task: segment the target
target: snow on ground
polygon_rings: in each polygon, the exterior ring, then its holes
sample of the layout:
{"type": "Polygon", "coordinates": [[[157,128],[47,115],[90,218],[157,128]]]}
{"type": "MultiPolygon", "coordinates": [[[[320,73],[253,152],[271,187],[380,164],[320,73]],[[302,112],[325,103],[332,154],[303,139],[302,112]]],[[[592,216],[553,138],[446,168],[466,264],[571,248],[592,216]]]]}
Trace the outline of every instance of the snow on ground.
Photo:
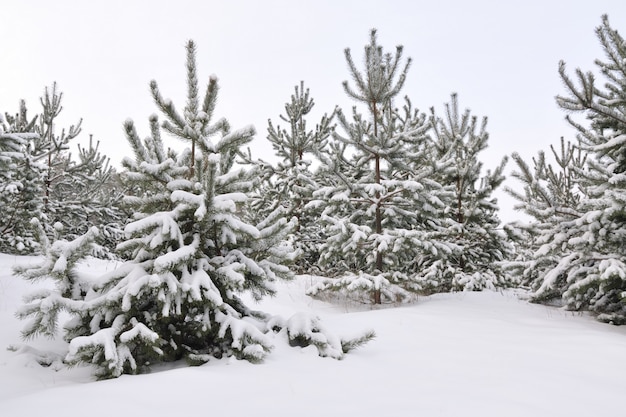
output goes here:
{"type": "MultiPolygon", "coordinates": [[[[287,317],[296,312],[316,312],[328,328],[347,336],[372,328],[377,332],[377,339],[339,361],[318,357],[312,348],[291,348],[282,340],[275,340],[275,350],[264,363],[256,365],[230,359],[214,360],[201,367],[189,367],[179,364],[155,369],[153,373],[95,382],[88,367],[63,368],[48,355],[53,365],[43,368],[35,359],[44,352],[63,353],[64,342],[41,339],[25,342],[18,335],[23,324],[12,316],[22,295],[35,287],[11,275],[12,266],[30,259],[0,254],[0,416],[110,416],[114,415],[163,416],[181,415],[282,416],[465,416],[534,416],[579,416],[624,415],[623,394],[626,390],[626,328],[601,324],[586,316],[549,307],[528,304],[512,292],[455,293],[420,298],[413,306],[374,308],[346,303],[331,304],[309,298],[303,293],[315,278],[301,276],[296,281],[280,285],[277,297],[263,301],[258,309],[287,317]],[[12,344],[18,351],[6,350],[12,344]]],[[[94,273],[113,266],[94,260],[85,269],[94,273]]]]}

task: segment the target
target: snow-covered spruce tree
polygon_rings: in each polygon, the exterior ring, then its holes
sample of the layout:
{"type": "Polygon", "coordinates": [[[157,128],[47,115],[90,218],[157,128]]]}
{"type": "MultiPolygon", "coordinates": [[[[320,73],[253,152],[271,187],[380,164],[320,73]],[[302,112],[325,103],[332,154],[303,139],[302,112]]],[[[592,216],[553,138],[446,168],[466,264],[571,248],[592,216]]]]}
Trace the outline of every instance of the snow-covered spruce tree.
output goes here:
{"type": "MultiPolygon", "coordinates": [[[[559,151],[551,144],[550,149],[555,165],[547,162],[545,152],[540,151],[537,156],[532,158],[532,169],[517,152],[511,155],[518,168],[511,175],[523,184],[522,192],[506,186],[504,190],[518,201],[514,208],[530,216],[531,221],[518,221],[506,225],[505,229],[515,247],[514,259],[506,263],[506,269],[513,275],[519,277],[521,285],[526,286],[535,291],[542,285],[544,275],[558,264],[562,255],[561,246],[555,245],[551,251],[545,244],[554,240],[556,235],[562,240],[567,234],[568,223],[579,216],[578,207],[582,199],[585,198],[584,189],[580,187],[581,174],[585,169],[587,156],[581,149],[561,138],[559,151]]],[[[562,275],[553,285],[553,290],[542,295],[542,299],[547,300],[561,296],[563,287],[567,283],[562,275]]]]}
{"type": "Polygon", "coordinates": [[[250,215],[257,219],[262,219],[278,209],[286,218],[297,218],[297,225],[291,238],[296,249],[301,252],[293,267],[296,273],[310,273],[316,270],[319,256],[319,245],[324,241],[318,213],[311,209],[305,210],[305,205],[312,200],[312,192],[320,187],[312,165],[314,161],[324,149],[333,128],[331,124],[334,114],[324,115],[314,129],[308,129],[306,118],[314,107],[314,101],[308,90],[301,81],[300,86],[296,86],[289,102],[285,104],[285,115],[280,115],[281,120],[287,124],[287,129],[268,121],[268,139],[281,161],[274,165],[260,161],[263,180],[251,201],[250,215]]]}
{"type": "Polygon", "coordinates": [[[364,72],[358,70],[347,48],[345,55],[355,86],[346,81],[342,84],[348,96],[367,106],[367,115],[363,115],[354,107],[351,121],[341,110],[337,112],[339,123],[345,133],[333,132],[335,153],[324,159],[325,170],[334,174],[335,178],[331,184],[314,193],[317,200],[310,204],[324,207],[322,219],[326,226],[327,241],[321,248],[321,263],[341,276],[325,280],[310,289],[309,294],[314,295],[320,291],[339,290],[353,294],[366,293],[374,304],[410,298],[408,290],[421,289],[414,274],[409,272],[418,253],[425,251],[436,253],[449,249],[433,242],[429,233],[433,231],[420,227],[430,222],[425,217],[436,211],[433,207],[442,203],[429,192],[439,186],[430,178],[434,168],[427,164],[408,164],[407,160],[425,160],[428,125],[425,115],[413,109],[409,100],[400,112],[393,107],[393,101],[403,86],[411,60],[402,63],[402,47],[398,45],[394,55],[384,53],[376,38],[376,30],[371,30],[370,43],[365,47],[364,72]]]}
{"type": "MultiPolygon", "coordinates": [[[[330,335],[314,316],[300,315],[286,320],[250,310],[241,300],[240,294],[247,291],[257,298],[273,293],[272,283],[279,278],[290,278],[291,272],[284,264],[292,255],[292,249],[282,243],[294,225],[279,217],[270,217],[255,227],[241,220],[241,210],[258,172],[232,168],[241,147],[252,139],[255,129],[251,126],[233,132],[224,118],[213,122],[218,89],[216,77],[211,77],[204,96],[199,98],[194,42],[187,44],[187,102],[182,116],[170,101],[163,98],[156,82],[151,81],[151,91],[157,106],[166,119],[160,126],[156,114],[150,117],[151,135],[142,141],[138,136],[132,121],[125,122],[125,130],[136,159],[126,158],[124,176],[129,190],[136,192],[124,200],[136,212],[133,220],[125,229],[128,237],[117,247],[130,258],[113,271],[83,285],[84,280],[67,278],[77,270],[68,264],[65,269],[58,265],[60,257],[53,250],[35,275],[67,274],[55,278],[60,285],[56,292],[33,295],[20,314],[24,318],[32,317],[33,321],[27,326],[27,335],[48,334],[57,317],[44,310],[52,304],[47,299],[53,295],[57,306],[70,312],[74,317],[64,327],[70,351],[64,360],[70,363],[82,362],[94,365],[99,378],[116,377],[124,373],[138,373],[152,364],[185,358],[193,363],[204,363],[211,357],[233,356],[252,361],[260,361],[271,348],[270,331],[281,331],[292,344],[316,346],[321,356],[341,358],[344,353],[372,338],[373,332],[351,340],[344,341],[330,335]],[[172,135],[189,143],[190,148],[179,154],[165,150],[161,136],[161,127],[172,135]],[[65,291],[67,282],[80,283],[80,291],[65,291]]],[[[67,259],[77,245],[71,242],[63,252],[67,259]]],[[[19,272],[29,274],[29,268],[19,272]]],[[[74,266],[79,262],[72,257],[74,266]]]]}
{"type": "Polygon", "coordinates": [[[513,282],[502,269],[500,264],[512,250],[499,226],[497,201],[493,196],[494,191],[500,186],[504,179],[503,170],[507,160],[506,156],[493,171],[482,172],[483,165],[479,158],[488,145],[487,118],[483,117],[481,121],[467,109],[460,113],[457,95],[452,93],[450,102],[445,104],[445,112],[443,117],[437,116],[433,107],[430,121],[433,129],[435,158],[440,161],[440,168],[435,171],[434,176],[448,193],[440,193],[440,198],[446,202],[446,216],[442,224],[444,228],[439,238],[449,244],[454,248],[448,257],[434,256],[427,253],[423,255],[424,278],[425,288],[431,291],[470,290],[493,289],[497,287],[510,286],[513,282]]]}
{"type": "Polygon", "coordinates": [[[598,320],[620,324],[626,323],[626,104],[626,43],[617,31],[612,29],[606,14],[596,32],[606,56],[606,62],[598,58],[595,62],[605,79],[604,86],[599,86],[594,75],[590,72],[584,73],[577,68],[577,84],[567,75],[564,62],[560,63],[559,72],[567,91],[565,95],[557,96],[557,102],[568,114],[565,119],[576,129],[579,146],[588,156],[584,170],[577,169],[580,178],[577,186],[583,196],[573,212],[555,226],[552,237],[538,250],[539,254],[555,254],[558,258],[558,264],[540,276],[542,283],[533,296],[538,300],[544,300],[560,294],[566,307],[573,310],[589,310],[598,314],[598,320]],[[586,116],[587,123],[577,122],[573,117],[576,113],[586,116]]]}
{"type": "Polygon", "coordinates": [[[36,131],[37,117],[29,120],[25,101],[21,100],[19,112],[14,116],[6,113],[4,118],[0,117],[0,208],[2,212],[0,219],[0,251],[7,253],[32,253],[37,251],[39,247],[35,234],[30,224],[30,219],[35,218],[41,221],[45,219],[43,198],[45,165],[40,162],[41,155],[45,154],[45,149],[41,147],[40,137],[36,131]]]}

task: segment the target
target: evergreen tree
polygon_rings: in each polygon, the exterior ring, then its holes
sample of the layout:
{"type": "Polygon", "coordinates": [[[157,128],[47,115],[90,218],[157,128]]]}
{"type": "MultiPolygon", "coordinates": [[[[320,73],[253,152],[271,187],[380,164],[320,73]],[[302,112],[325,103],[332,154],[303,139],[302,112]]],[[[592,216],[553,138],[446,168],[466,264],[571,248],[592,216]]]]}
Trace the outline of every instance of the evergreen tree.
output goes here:
{"type": "Polygon", "coordinates": [[[592,72],[583,73],[580,69],[576,70],[578,84],[567,75],[564,61],[560,63],[559,72],[566,88],[566,94],[557,97],[557,103],[569,114],[565,117],[577,132],[578,148],[588,154],[584,167],[573,163],[569,167],[575,174],[576,184],[569,187],[565,186],[562,195],[572,194],[571,204],[558,212],[552,219],[544,242],[534,254],[535,259],[547,258],[548,267],[537,276],[538,287],[534,294],[535,300],[542,301],[560,297],[567,308],[575,310],[587,309],[597,313],[600,320],[620,324],[626,323],[626,255],[624,251],[626,240],[626,106],[626,43],[616,30],[611,28],[607,16],[603,16],[601,25],[595,30],[606,56],[606,62],[599,59],[595,62],[605,79],[604,86],[599,86],[592,72]],[[586,116],[588,124],[579,123],[573,118],[577,113],[586,116]]]}
{"type": "Polygon", "coordinates": [[[276,210],[280,210],[286,218],[297,218],[297,225],[292,236],[294,247],[302,253],[293,266],[297,273],[310,273],[316,270],[319,256],[319,245],[324,239],[316,210],[305,207],[312,199],[312,192],[319,188],[318,179],[312,166],[315,160],[324,149],[333,128],[331,124],[334,114],[324,115],[313,131],[307,129],[306,118],[314,107],[314,101],[310,96],[309,89],[304,89],[304,81],[295,90],[290,101],[285,104],[285,115],[280,116],[281,120],[287,124],[288,128],[283,128],[279,125],[276,126],[268,119],[268,139],[281,161],[274,166],[270,164],[261,162],[264,179],[261,184],[257,194],[253,199],[251,214],[257,219],[265,217],[276,210]]]}
{"type": "MultiPolygon", "coordinates": [[[[536,291],[541,285],[544,275],[558,264],[561,254],[560,250],[546,252],[546,244],[556,236],[565,237],[565,224],[580,215],[577,208],[584,197],[584,190],[580,188],[581,173],[585,169],[587,156],[581,149],[561,138],[559,151],[551,144],[551,153],[556,165],[548,164],[545,152],[541,151],[532,160],[532,169],[517,152],[512,155],[518,169],[512,172],[512,176],[523,183],[523,193],[506,186],[505,190],[519,202],[515,208],[530,216],[533,221],[525,222],[517,221],[506,226],[507,232],[515,246],[515,259],[507,264],[507,270],[520,278],[520,283],[536,291]]],[[[545,293],[541,298],[548,299],[560,296],[561,290],[557,289],[551,294],[545,293]]],[[[564,280],[560,285],[565,284],[564,280]]]]}
{"type": "Polygon", "coordinates": [[[37,117],[29,120],[25,101],[21,100],[19,112],[14,116],[5,113],[5,118],[0,118],[0,204],[3,214],[0,218],[0,251],[7,253],[31,253],[37,251],[39,247],[35,235],[30,224],[32,217],[45,222],[43,195],[43,182],[45,167],[40,161],[41,155],[45,153],[45,148],[41,146],[40,137],[36,131],[37,117]]]}
{"type": "MultiPolygon", "coordinates": [[[[152,95],[165,120],[161,125],[156,114],[150,117],[151,135],[144,140],[139,138],[132,120],[125,121],[124,128],[136,158],[124,158],[124,178],[132,194],[125,197],[125,204],[134,209],[133,221],[125,227],[126,239],[117,246],[129,259],[113,271],[83,285],[81,279],[73,279],[76,261],[57,267],[56,252],[51,251],[36,275],[41,276],[48,274],[61,283],[55,292],[34,294],[19,315],[34,318],[26,329],[27,335],[50,332],[56,322],[55,312],[43,311],[47,307],[68,309],[73,318],[65,327],[69,350],[66,360],[71,363],[84,362],[95,366],[99,377],[106,378],[142,371],[151,364],[184,358],[193,363],[204,363],[211,357],[233,356],[252,361],[261,360],[271,348],[270,331],[284,331],[290,342],[316,346],[322,356],[340,357],[348,350],[371,338],[373,333],[348,341],[332,338],[313,316],[284,320],[251,310],[242,302],[240,295],[247,291],[256,299],[274,292],[272,283],[279,278],[291,278],[291,272],[285,264],[292,257],[292,249],[282,243],[294,225],[279,216],[272,216],[255,226],[242,221],[241,213],[259,172],[233,167],[240,148],[251,140],[255,132],[252,125],[232,132],[226,119],[213,120],[218,90],[217,78],[211,76],[204,97],[199,96],[194,42],[187,43],[187,103],[181,115],[172,102],[163,98],[155,80],[150,83],[152,95]],[[161,128],[191,146],[179,154],[164,148],[161,128]],[[80,291],[66,291],[67,287],[74,288],[78,282],[80,291]]],[[[77,246],[76,239],[64,253],[68,260],[77,246]]],[[[29,268],[19,272],[24,275],[31,273],[29,268]]]]}
{"type": "Polygon", "coordinates": [[[60,156],[64,151],[67,151],[69,141],[77,137],[81,132],[82,119],[75,125],[71,125],[68,131],[62,128],[61,135],[57,134],[56,129],[56,120],[63,108],[61,104],[63,95],[61,92],[57,92],[57,87],[55,82],[51,88],[45,87],[44,94],[40,99],[42,107],[42,112],[39,118],[39,125],[37,130],[38,136],[37,141],[41,142],[41,149],[45,151],[45,158],[47,162],[46,172],[44,180],[44,204],[47,211],[54,212],[55,208],[55,204],[50,202],[50,197],[55,179],[54,172],[60,156]]]}
{"type": "Polygon", "coordinates": [[[117,207],[119,192],[112,192],[114,171],[108,164],[108,158],[100,154],[90,140],[89,149],[78,147],[79,160],[74,160],[68,150],[68,143],[80,134],[82,121],[70,126],[68,130],[62,129],[59,135],[56,131],[56,121],[62,110],[62,96],[54,83],[51,88],[46,88],[40,100],[43,111],[32,120],[28,120],[25,102],[21,100],[19,113],[15,116],[6,115],[6,121],[2,127],[2,146],[7,152],[4,159],[6,166],[0,186],[3,190],[0,204],[10,215],[0,220],[0,250],[15,253],[33,253],[44,249],[38,246],[30,221],[36,217],[51,239],[58,232],[53,225],[58,222],[64,225],[63,231],[70,240],[86,232],[88,228],[87,220],[102,227],[108,248],[112,250],[120,232],[121,213],[117,207]]]}
{"type": "Polygon", "coordinates": [[[270,348],[271,342],[253,322],[255,314],[242,303],[237,294],[248,289],[257,297],[272,293],[270,282],[279,277],[289,278],[289,270],[280,264],[288,254],[284,248],[276,247],[282,232],[290,228],[284,221],[266,224],[260,228],[244,223],[237,213],[253,183],[254,172],[232,169],[239,147],[251,140],[255,132],[251,126],[232,132],[225,119],[212,121],[218,92],[217,79],[212,76],[201,103],[197,84],[194,42],[187,45],[187,103],[182,116],[170,101],[163,99],[156,82],[151,82],[151,91],[158,108],[167,117],[162,127],[174,136],[187,141],[192,149],[179,155],[165,153],[156,116],[151,117],[152,136],[141,143],[130,120],[126,122],[126,132],[135,153],[135,161],[125,160],[127,181],[136,183],[139,189],[146,188],[146,193],[126,200],[135,207],[135,220],[125,228],[130,237],[118,247],[132,259],[106,279],[93,296],[97,305],[71,333],[70,356],[76,360],[97,361],[105,375],[116,376],[123,372],[135,372],[154,360],[169,361],[185,357],[192,361],[206,361],[209,356],[233,355],[254,361],[262,358],[270,348]],[[88,324],[94,316],[110,316],[101,322],[96,332],[88,324]],[[110,355],[105,351],[110,343],[116,348],[110,355]],[[107,335],[104,343],[101,335],[107,335]]]}
{"type": "Polygon", "coordinates": [[[443,117],[437,116],[433,108],[431,119],[434,135],[434,157],[440,161],[440,167],[434,174],[447,192],[440,193],[440,198],[446,202],[445,217],[440,238],[455,247],[448,257],[434,257],[426,255],[422,265],[426,268],[425,287],[431,286],[431,291],[469,290],[491,289],[512,284],[502,269],[500,263],[505,259],[512,249],[506,240],[505,234],[499,230],[499,225],[497,200],[493,196],[494,191],[500,186],[504,179],[503,170],[507,160],[506,156],[493,172],[489,171],[482,175],[482,163],[479,159],[480,153],[488,147],[487,117],[483,117],[479,124],[478,118],[472,115],[468,108],[462,114],[459,110],[457,95],[452,94],[450,103],[445,103],[445,113],[443,117]],[[431,263],[428,258],[434,258],[431,263]]]}
{"type": "Polygon", "coordinates": [[[289,102],[285,104],[285,115],[280,115],[280,119],[288,125],[288,129],[275,126],[269,118],[268,123],[268,139],[272,144],[277,156],[281,159],[283,164],[289,167],[294,167],[303,161],[306,154],[313,155],[319,152],[324,148],[332,130],[331,124],[333,116],[324,115],[316,126],[314,130],[307,130],[306,118],[312,110],[315,104],[308,88],[304,89],[304,84],[302,80],[299,86],[295,86],[289,102]]]}
{"type": "Polygon", "coordinates": [[[45,225],[49,236],[53,236],[52,226],[58,222],[64,226],[63,231],[68,239],[72,240],[86,232],[94,224],[100,228],[100,239],[104,245],[100,247],[93,253],[102,256],[110,255],[121,235],[123,216],[119,208],[121,193],[115,182],[115,171],[109,164],[110,159],[99,152],[99,141],[94,145],[91,134],[88,148],[79,146],[76,160],[69,151],[69,142],[77,137],[81,132],[82,119],[75,125],[71,125],[68,130],[62,129],[59,135],[56,130],[56,120],[63,108],[62,103],[63,94],[57,91],[56,82],[50,89],[46,88],[43,96],[40,100],[43,110],[38,128],[39,138],[46,152],[46,171],[44,179],[44,205],[48,220],[45,225]]]}
{"type": "Polygon", "coordinates": [[[53,242],[51,243],[43,226],[35,217],[30,223],[36,233],[43,257],[40,263],[28,266],[20,266],[15,268],[14,272],[26,279],[34,282],[50,278],[54,284],[53,288],[42,289],[25,297],[25,305],[17,311],[17,316],[22,319],[31,318],[30,322],[22,331],[23,338],[29,339],[42,335],[52,339],[56,336],[58,329],[59,315],[62,313],[77,314],[77,307],[82,301],[89,290],[91,284],[76,271],[79,263],[96,249],[95,239],[98,233],[98,229],[93,227],[84,234],[71,241],[66,240],[61,238],[63,225],[57,223],[53,242]]]}
{"type": "Polygon", "coordinates": [[[78,146],[77,158],[73,158],[70,152],[59,153],[51,159],[52,168],[49,172],[50,187],[48,191],[48,211],[49,223],[54,224],[58,222],[64,226],[64,235],[66,239],[74,239],[83,234],[95,224],[100,230],[98,237],[99,245],[92,254],[102,257],[111,257],[116,246],[122,236],[123,223],[127,217],[122,211],[120,205],[123,192],[116,171],[110,164],[110,159],[99,151],[99,141],[94,144],[91,134],[88,147],[78,146]]]}
{"type": "Polygon", "coordinates": [[[318,200],[315,204],[323,206],[322,220],[326,225],[327,242],[321,248],[321,262],[344,276],[323,281],[309,290],[311,295],[332,288],[352,293],[361,291],[370,294],[373,304],[409,298],[408,290],[421,290],[414,270],[410,271],[415,264],[413,260],[423,251],[437,252],[449,250],[447,246],[431,240],[430,214],[436,212],[440,202],[430,192],[441,187],[430,179],[434,167],[426,163],[428,125],[425,115],[413,109],[409,99],[401,110],[394,109],[393,101],[403,86],[411,60],[402,61],[403,48],[398,46],[394,54],[384,53],[376,38],[376,30],[370,32],[370,43],[365,47],[364,72],[357,70],[349,49],[345,49],[345,57],[354,82],[354,88],[346,81],[342,84],[348,96],[367,106],[367,116],[360,114],[355,106],[350,121],[340,109],[336,114],[345,134],[334,131],[334,153],[325,159],[325,170],[334,174],[334,180],[314,194],[318,200]]]}

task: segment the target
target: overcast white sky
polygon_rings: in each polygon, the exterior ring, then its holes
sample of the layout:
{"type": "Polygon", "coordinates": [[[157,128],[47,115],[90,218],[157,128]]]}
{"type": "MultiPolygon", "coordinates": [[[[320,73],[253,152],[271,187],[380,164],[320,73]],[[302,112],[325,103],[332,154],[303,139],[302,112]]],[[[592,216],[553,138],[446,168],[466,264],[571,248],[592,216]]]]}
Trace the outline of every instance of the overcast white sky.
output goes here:
{"type": "MultiPolygon", "coordinates": [[[[156,111],[150,97],[148,83],[153,78],[159,82],[163,95],[184,107],[185,81],[185,42],[193,38],[198,45],[199,79],[207,81],[210,74],[217,74],[222,88],[216,116],[228,118],[234,128],[254,123],[258,132],[253,149],[257,156],[271,155],[271,148],[265,140],[268,117],[277,120],[295,85],[304,80],[316,102],[316,115],[331,111],[336,104],[348,110],[353,104],[343,93],[341,82],[349,77],[342,51],[348,46],[359,61],[371,27],[378,29],[380,43],[390,52],[400,43],[414,60],[403,93],[410,96],[414,105],[426,112],[433,105],[440,113],[451,92],[458,92],[461,107],[469,107],[476,116],[489,116],[490,148],[484,155],[485,166],[495,166],[502,156],[517,151],[528,157],[558,141],[561,135],[573,140],[573,131],[563,121],[564,114],[556,107],[554,96],[564,91],[556,70],[559,59],[566,60],[571,72],[577,67],[595,71],[593,60],[603,55],[593,30],[607,12],[613,27],[626,35],[626,1],[621,0],[429,1],[416,0],[212,1],[54,0],[22,0],[4,2],[0,27],[0,112],[16,112],[20,98],[26,99],[32,114],[39,111],[38,100],[46,86],[55,81],[64,93],[64,112],[59,127],[67,126],[82,117],[84,141],[91,132],[116,165],[129,151],[121,126],[127,117],[135,120],[142,136],[148,135],[147,117],[156,111]]],[[[512,218],[506,201],[502,218],[512,218]]]]}

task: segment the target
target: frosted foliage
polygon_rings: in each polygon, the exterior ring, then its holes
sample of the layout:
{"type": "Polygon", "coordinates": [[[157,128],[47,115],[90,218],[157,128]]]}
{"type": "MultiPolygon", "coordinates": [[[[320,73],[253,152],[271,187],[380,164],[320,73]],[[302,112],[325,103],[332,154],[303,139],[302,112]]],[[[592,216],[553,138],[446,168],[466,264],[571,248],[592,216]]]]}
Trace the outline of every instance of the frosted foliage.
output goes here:
{"type": "Polygon", "coordinates": [[[309,343],[313,345],[318,349],[320,356],[326,357],[327,356],[338,359],[342,359],[344,353],[342,349],[341,340],[325,329],[319,318],[306,313],[298,313],[289,318],[285,326],[291,343],[309,343]]]}
{"type": "Polygon", "coordinates": [[[472,115],[470,109],[460,110],[457,94],[452,94],[450,102],[444,105],[444,116],[438,116],[433,108],[430,120],[433,132],[433,151],[439,162],[434,175],[445,191],[437,194],[447,209],[441,221],[440,239],[446,241],[449,249],[447,253],[424,257],[424,265],[428,272],[425,276],[424,288],[430,291],[468,290],[473,291],[498,288],[516,285],[515,280],[500,266],[513,250],[500,227],[497,215],[498,206],[493,194],[504,180],[503,171],[507,160],[506,156],[494,170],[484,170],[479,154],[488,147],[487,117],[481,119],[472,115]]]}
{"type": "Polygon", "coordinates": [[[0,220],[0,251],[14,253],[40,253],[42,249],[29,223],[34,218],[41,222],[48,237],[58,236],[71,240],[84,233],[94,224],[102,230],[98,241],[103,245],[92,247],[96,256],[110,256],[110,251],[120,233],[121,214],[117,205],[120,194],[117,189],[114,170],[109,164],[109,159],[98,151],[99,144],[90,138],[88,146],[78,146],[77,152],[69,152],[69,143],[81,133],[81,121],[66,128],[58,129],[58,117],[63,109],[62,96],[55,83],[50,88],[46,87],[40,100],[41,112],[32,119],[28,117],[25,101],[21,100],[19,112],[14,116],[7,114],[0,126],[0,204],[5,215],[0,220]]]}
{"type": "Polygon", "coordinates": [[[571,79],[566,70],[565,63],[561,62],[559,71],[566,93],[557,97],[557,104],[567,112],[566,118],[576,131],[578,143],[572,144],[561,141],[561,151],[551,148],[556,165],[548,164],[542,152],[534,159],[532,168],[517,156],[516,160],[519,170],[515,175],[524,183],[524,193],[510,191],[520,202],[520,207],[534,218],[534,222],[527,227],[512,226],[518,238],[519,256],[509,267],[521,274],[524,280],[534,291],[534,300],[540,302],[558,302],[573,310],[590,310],[598,314],[598,319],[617,324],[626,324],[626,305],[624,295],[626,284],[624,263],[626,231],[626,193],[624,177],[626,171],[625,146],[626,122],[623,117],[625,99],[623,61],[626,56],[626,44],[618,32],[611,28],[605,15],[596,31],[608,61],[597,60],[596,64],[605,82],[598,83],[593,73],[576,70],[576,83],[571,79]],[[576,117],[584,118],[584,123],[577,121],[576,117]]]}
{"type": "MultiPolygon", "coordinates": [[[[394,283],[381,274],[377,275],[372,275],[361,272],[357,275],[351,275],[347,274],[337,278],[329,278],[321,280],[307,290],[307,294],[313,296],[318,296],[325,292],[332,291],[351,299],[357,300],[364,303],[375,303],[376,301],[371,297],[375,290],[381,292],[381,303],[387,303],[406,302],[417,299],[415,295],[404,289],[404,285],[399,285],[394,283]]],[[[395,273],[392,279],[399,284],[403,284],[407,278],[395,273]]]]}
{"type": "Polygon", "coordinates": [[[0,251],[7,253],[32,253],[39,249],[38,241],[29,224],[31,218],[44,219],[43,206],[43,175],[45,171],[45,165],[41,162],[41,158],[45,151],[39,134],[35,132],[37,119],[28,117],[25,103],[22,99],[19,112],[14,116],[7,114],[0,123],[0,205],[4,213],[0,218],[0,251]]]}
{"type": "Polygon", "coordinates": [[[337,291],[376,303],[408,301],[417,293],[457,290],[480,290],[515,285],[499,265],[511,251],[505,235],[498,230],[497,203],[492,194],[504,179],[503,172],[506,158],[492,171],[483,172],[478,156],[487,146],[486,118],[480,123],[469,111],[459,112],[455,94],[446,108],[446,116],[438,117],[433,110],[430,117],[414,108],[408,96],[400,107],[395,101],[404,82],[411,60],[402,61],[402,47],[397,47],[394,54],[384,52],[373,29],[365,52],[363,70],[357,68],[348,49],[345,54],[353,83],[344,82],[344,91],[366,108],[364,113],[354,106],[350,119],[342,110],[337,111],[338,127],[333,133],[329,151],[322,160],[326,183],[312,194],[313,200],[306,206],[318,210],[327,238],[320,248],[320,263],[326,275],[333,276],[313,287],[310,294],[320,295],[329,291],[337,291]]]}
{"type": "Polygon", "coordinates": [[[402,48],[398,47],[394,55],[385,53],[377,43],[376,32],[372,30],[369,43],[365,49],[365,66],[363,71],[356,68],[348,48],[345,54],[354,85],[344,81],[344,89],[348,95],[367,106],[367,115],[362,115],[355,107],[350,120],[341,110],[337,111],[339,126],[332,134],[333,141],[328,152],[322,159],[326,183],[312,194],[313,200],[306,206],[321,211],[320,217],[327,238],[320,248],[320,264],[326,274],[338,277],[312,289],[311,295],[329,290],[347,292],[377,303],[410,299],[406,292],[419,289],[411,259],[416,260],[425,243],[431,244],[429,223],[422,215],[431,201],[440,201],[431,194],[440,186],[428,180],[433,168],[417,161],[427,156],[427,126],[425,116],[412,108],[409,99],[401,109],[394,109],[393,100],[404,83],[410,60],[402,64],[402,48]]]}
{"type": "Polygon", "coordinates": [[[126,120],[125,130],[136,158],[124,160],[123,180],[129,192],[124,201],[135,216],[125,229],[125,240],[118,245],[118,251],[128,259],[111,272],[91,279],[71,281],[77,274],[75,268],[84,243],[79,240],[52,247],[39,276],[59,276],[59,291],[37,295],[23,311],[23,316],[34,315],[39,322],[27,328],[29,334],[44,333],[52,335],[57,310],[68,311],[73,318],[64,326],[66,340],[70,342],[67,363],[85,362],[96,367],[96,375],[101,378],[117,377],[122,374],[142,372],[155,363],[185,359],[196,365],[215,357],[234,357],[255,362],[263,359],[273,347],[266,333],[268,315],[250,310],[240,298],[247,291],[256,300],[273,293],[273,281],[293,277],[286,263],[294,258],[293,250],[285,241],[294,224],[281,217],[269,218],[258,227],[242,219],[242,210],[258,172],[254,170],[230,170],[240,147],[252,140],[253,127],[230,131],[226,120],[211,121],[217,92],[216,78],[209,81],[204,102],[200,104],[195,73],[195,46],[191,41],[188,45],[188,103],[182,116],[177,112],[172,102],[162,97],[155,81],[151,83],[152,96],[166,120],[160,125],[156,116],[150,118],[151,135],[140,141],[132,121],[126,120]],[[192,146],[179,154],[164,148],[160,127],[192,146]]]}
{"type": "Polygon", "coordinates": [[[324,357],[330,357],[336,359],[343,359],[345,354],[354,349],[375,338],[375,333],[371,331],[366,332],[361,336],[351,339],[340,339],[324,325],[321,319],[317,316],[311,313],[302,313],[293,314],[288,320],[278,316],[272,317],[267,324],[268,328],[274,330],[279,330],[279,335],[284,335],[291,346],[306,348],[312,346],[316,349],[319,356],[324,357]]]}
{"type": "MultiPolygon", "coordinates": [[[[87,234],[79,237],[72,241],[58,240],[51,245],[45,238],[41,240],[46,257],[38,263],[15,268],[16,273],[26,279],[34,281],[49,278],[54,281],[54,289],[34,293],[27,296],[25,303],[17,312],[17,316],[23,319],[31,319],[22,332],[25,338],[31,338],[38,335],[44,335],[48,337],[55,337],[58,327],[59,313],[64,312],[78,315],[83,309],[82,297],[88,292],[89,282],[73,273],[77,265],[84,257],[92,252],[98,230],[94,227],[89,230],[87,234]]],[[[43,227],[38,221],[34,220],[32,225],[39,230],[40,236],[46,237],[43,227]]]]}
{"type": "Polygon", "coordinates": [[[321,186],[322,178],[314,167],[319,164],[321,156],[326,150],[333,127],[331,124],[334,117],[334,112],[329,116],[324,114],[314,128],[309,128],[308,117],[315,104],[303,82],[295,88],[290,101],[285,104],[285,113],[279,117],[285,125],[278,124],[268,121],[267,138],[281,162],[273,164],[262,161],[247,161],[259,168],[261,179],[249,203],[250,209],[248,214],[253,222],[264,223],[267,218],[284,217],[292,220],[294,227],[289,240],[297,251],[297,256],[292,267],[295,272],[300,273],[319,271],[318,261],[320,254],[319,246],[326,239],[319,221],[319,209],[308,204],[312,201],[312,193],[321,186]]]}
{"type": "Polygon", "coordinates": [[[241,319],[231,314],[225,314],[218,312],[216,316],[216,320],[220,325],[218,337],[224,338],[228,332],[232,341],[230,347],[235,351],[240,352],[241,357],[249,360],[253,362],[259,361],[263,359],[272,346],[270,339],[252,323],[241,319]]]}

